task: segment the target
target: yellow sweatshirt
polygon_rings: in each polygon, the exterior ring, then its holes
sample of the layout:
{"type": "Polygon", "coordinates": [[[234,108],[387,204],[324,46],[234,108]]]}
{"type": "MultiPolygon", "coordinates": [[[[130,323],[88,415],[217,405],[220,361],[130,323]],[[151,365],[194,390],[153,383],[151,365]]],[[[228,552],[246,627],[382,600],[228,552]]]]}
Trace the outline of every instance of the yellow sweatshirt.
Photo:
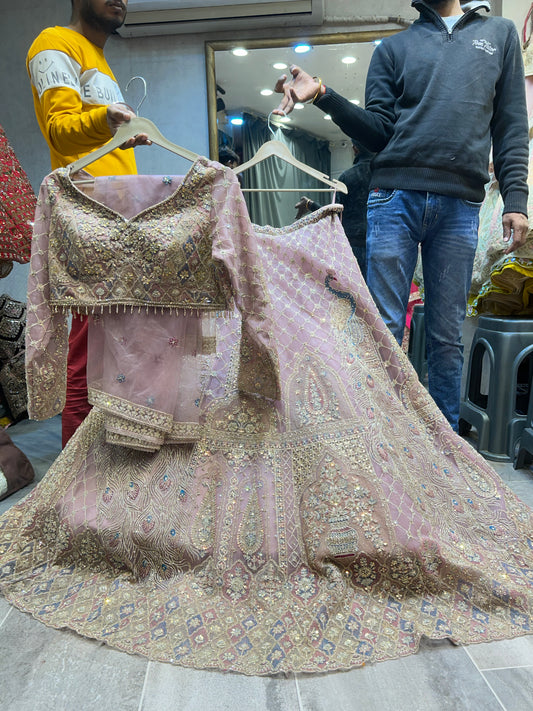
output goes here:
{"type": "MultiPolygon", "coordinates": [[[[66,165],[106,143],[112,136],[106,120],[106,105],[124,100],[120,89],[101,49],[77,32],[65,27],[54,27],[43,30],[31,45],[27,57],[27,69],[30,76],[37,120],[50,149],[52,169],[66,165]]],[[[88,166],[88,171],[94,175],[112,175],[133,174],[137,172],[133,149],[123,150],[117,149],[88,166]]]]}

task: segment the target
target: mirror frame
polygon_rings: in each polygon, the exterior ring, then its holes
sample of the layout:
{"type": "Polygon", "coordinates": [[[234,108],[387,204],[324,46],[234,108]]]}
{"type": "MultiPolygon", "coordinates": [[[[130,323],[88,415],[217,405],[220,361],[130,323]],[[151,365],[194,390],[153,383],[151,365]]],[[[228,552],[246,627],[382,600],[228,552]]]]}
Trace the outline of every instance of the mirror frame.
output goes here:
{"type": "Polygon", "coordinates": [[[248,40],[242,39],[234,40],[206,41],[205,46],[208,122],[210,159],[218,160],[218,140],[216,108],[216,76],[215,55],[216,51],[230,50],[244,45],[247,49],[284,48],[300,42],[304,39],[311,44],[318,45],[370,42],[395,34],[402,29],[392,29],[388,30],[381,30],[346,32],[298,37],[293,36],[270,39],[260,39],[248,40]]]}

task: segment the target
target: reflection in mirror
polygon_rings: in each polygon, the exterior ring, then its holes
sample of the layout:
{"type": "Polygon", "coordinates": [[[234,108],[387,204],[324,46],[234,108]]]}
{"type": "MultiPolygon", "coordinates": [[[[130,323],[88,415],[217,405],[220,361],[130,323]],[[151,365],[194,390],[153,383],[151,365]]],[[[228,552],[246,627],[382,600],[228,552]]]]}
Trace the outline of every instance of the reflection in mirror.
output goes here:
{"type": "MultiPolygon", "coordinates": [[[[320,77],[342,95],[356,103],[364,105],[364,90],[368,66],[376,44],[386,33],[364,32],[309,38],[305,43],[300,40],[219,42],[206,44],[211,158],[232,151],[236,153],[240,162],[247,162],[267,140],[274,138],[285,143],[295,158],[336,179],[353,161],[352,143],[323,112],[311,105],[298,105],[288,118],[273,117],[269,125],[268,117],[281,98],[273,92],[276,81],[293,63],[301,66],[309,73],[320,77]]],[[[250,215],[254,223],[276,226],[288,225],[296,218],[295,205],[304,194],[319,204],[331,203],[335,197],[326,186],[274,156],[242,174],[239,178],[244,189],[250,215]],[[274,188],[275,192],[262,193],[253,191],[274,188]]]]}

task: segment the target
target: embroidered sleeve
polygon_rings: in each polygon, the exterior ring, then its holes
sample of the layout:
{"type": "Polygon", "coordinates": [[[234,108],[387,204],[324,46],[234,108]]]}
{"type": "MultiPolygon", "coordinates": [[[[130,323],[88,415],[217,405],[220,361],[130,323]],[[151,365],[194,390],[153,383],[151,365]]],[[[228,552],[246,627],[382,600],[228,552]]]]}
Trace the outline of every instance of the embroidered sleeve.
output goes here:
{"type": "Polygon", "coordinates": [[[66,315],[62,312],[53,312],[50,306],[50,288],[48,264],[48,253],[49,235],[52,228],[52,212],[56,197],[57,188],[53,182],[53,177],[48,177],[42,184],[38,200],[33,235],[28,286],[27,318],[26,329],[26,372],[28,395],[28,413],[30,418],[40,420],[51,417],[61,412],[64,406],[66,385],[67,335],[66,315]]]}
{"type": "Polygon", "coordinates": [[[213,259],[222,261],[228,272],[234,301],[242,316],[242,334],[238,386],[241,391],[276,399],[280,398],[279,369],[276,352],[273,346],[271,305],[268,299],[265,277],[258,254],[255,232],[249,218],[245,202],[236,176],[227,168],[215,181],[213,188],[213,259]]]}

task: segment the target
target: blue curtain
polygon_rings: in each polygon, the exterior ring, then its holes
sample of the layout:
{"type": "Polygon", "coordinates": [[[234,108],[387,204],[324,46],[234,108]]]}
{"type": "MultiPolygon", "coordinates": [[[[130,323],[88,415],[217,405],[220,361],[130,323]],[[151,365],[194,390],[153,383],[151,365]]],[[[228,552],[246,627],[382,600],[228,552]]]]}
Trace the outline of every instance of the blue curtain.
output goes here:
{"type": "MultiPolygon", "coordinates": [[[[248,208],[252,221],[256,224],[278,227],[290,224],[295,219],[296,211],[294,206],[309,188],[325,188],[324,184],[276,157],[271,157],[241,174],[243,188],[301,188],[300,192],[291,192],[245,193],[248,208]]],[[[264,118],[243,113],[242,142],[243,162],[249,160],[266,141],[274,138],[286,144],[296,159],[330,176],[331,164],[331,155],[328,141],[319,139],[301,130],[276,128],[273,136],[264,118]]],[[[312,199],[324,204],[330,199],[327,193],[311,195],[312,199]]]]}

